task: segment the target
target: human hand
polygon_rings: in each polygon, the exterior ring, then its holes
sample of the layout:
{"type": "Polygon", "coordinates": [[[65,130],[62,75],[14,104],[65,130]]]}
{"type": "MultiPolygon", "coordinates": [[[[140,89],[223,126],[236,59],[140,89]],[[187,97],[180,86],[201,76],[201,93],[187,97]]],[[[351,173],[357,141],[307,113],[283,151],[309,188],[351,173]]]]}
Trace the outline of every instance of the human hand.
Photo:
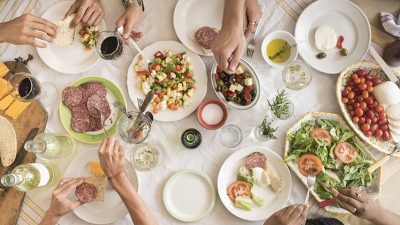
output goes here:
{"type": "Polygon", "coordinates": [[[118,140],[117,140],[113,137],[106,137],[101,144],[98,151],[98,154],[101,167],[105,174],[108,178],[113,178],[119,175],[124,171],[125,165],[125,161],[124,152],[118,140]]]}
{"type": "Polygon", "coordinates": [[[76,14],[74,18],[71,23],[71,27],[75,27],[80,23],[81,23],[88,26],[92,26],[92,25],[96,26],[99,24],[105,13],[100,1],[101,0],[76,0],[65,15],[64,19],[65,18],[71,15],[76,14]]]}
{"type": "Polygon", "coordinates": [[[340,193],[337,197],[337,199],[352,206],[356,208],[356,212],[354,214],[362,218],[369,220],[375,219],[380,217],[381,211],[381,207],[377,204],[365,193],[361,189],[355,188],[351,188],[353,189],[344,189],[339,191],[340,193]]]}
{"type": "Polygon", "coordinates": [[[246,0],[245,7],[246,12],[247,26],[245,30],[245,37],[248,38],[249,38],[252,33],[255,32],[256,28],[256,27],[262,16],[261,6],[259,5],[258,0],[246,0]]]}
{"type": "Polygon", "coordinates": [[[142,7],[138,6],[132,6],[126,10],[121,17],[117,20],[116,25],[117,29],[123,25],[124,31],[122,36],[125,40],[131,37],[136,41],[140,40],[140,39],[143,35],[142,33],[137,31],[136,27],[140,21],[143,14],[143,12],[142,7]]]}
{"type": "Polygon", "coordinates": [[[46,43],[35,39],[38,39],[49,42],[52,42],[56,35],[57,30],[57,26],[45,19],[28,14],[25,14],[10,21],[6,22],[0,24],[0,42],[6,42],[17,45],[21,45],[26,44],[42,48],[46,47],[46,43]]]}
{"type": "Polygon", "coordinates": [[[265,221],[264,225],[300,225],[304,224],[305,221],[307,216],[308,210],[307,206],[303,205],[291,205],[276,212],[272,215],[265,221]]]}
{"type": "Polygon", "coordinates": [[[62,180],[55,190],[53,191],[52,196],[50,207],[47,211],[49,215],[52,215],[56,217],[60,217],[72,211],[78,207],[83,204],[78,200],[72,201],[67,199],[68,194],[78,186],[83,183],[84,179],[82,178],[67,178],[62,180]]]}
{"type": "Polygon", "coordinates": [[[214,54],[214,58],[221,69],[230,74],[235,73],[236,68],[238,65],[245,48],[246,40],[243,32],[243,28],[240,26],[226,26],[222,27],[213,43],[212,50],[214,54]]]}

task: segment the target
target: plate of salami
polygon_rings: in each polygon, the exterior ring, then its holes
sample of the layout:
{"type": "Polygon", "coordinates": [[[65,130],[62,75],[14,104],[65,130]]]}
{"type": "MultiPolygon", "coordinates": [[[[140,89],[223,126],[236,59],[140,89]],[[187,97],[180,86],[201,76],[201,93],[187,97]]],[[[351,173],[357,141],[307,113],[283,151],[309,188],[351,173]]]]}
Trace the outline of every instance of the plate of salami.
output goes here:
{"type": "Polygon", "coordinates": [[[87,77],[76,81],[64,89],[62,95],[62,100],[60,104],[60,116],[62,124],[68,133],[74,138],[85,143],[100,143],[104,137],[103,126],[100,113],[104,115],[105,119],[104,123],[104,127],[108,135],[112,135],[116,133],[116,121],[120,118],[121,114],[112,103],[117,101],[126,105],[126,100],[121,90],[112,82],[102,77],[87,77]]]}

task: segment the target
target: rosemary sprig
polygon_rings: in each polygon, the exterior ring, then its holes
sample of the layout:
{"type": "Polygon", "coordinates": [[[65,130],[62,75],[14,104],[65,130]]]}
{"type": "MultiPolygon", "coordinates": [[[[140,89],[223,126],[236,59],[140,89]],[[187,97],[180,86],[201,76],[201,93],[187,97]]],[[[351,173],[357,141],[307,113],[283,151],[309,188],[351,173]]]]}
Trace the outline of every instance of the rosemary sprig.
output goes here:
{"type": "Polygon", "coordinates": [[[284,90],[279,91],[278,89],[277,94],[273,100],[272,103],[268,100],[268,104],[271,110],[276,117],[280,119],[284,118],[290,114],[289,110],[290,106],[290,102],[288,98],[288,93],[284,90]]]}
{"type": "Polygon", "coordinates": [[[264,118],[264,119],[260,125],[259,126],[260,132],[261,130],[261,135],[267,139],[277,139],[275,132],[277,131],[278,127],[274,127],[272,126],[272,122],[268,121],[267,118],[264,118]]]}

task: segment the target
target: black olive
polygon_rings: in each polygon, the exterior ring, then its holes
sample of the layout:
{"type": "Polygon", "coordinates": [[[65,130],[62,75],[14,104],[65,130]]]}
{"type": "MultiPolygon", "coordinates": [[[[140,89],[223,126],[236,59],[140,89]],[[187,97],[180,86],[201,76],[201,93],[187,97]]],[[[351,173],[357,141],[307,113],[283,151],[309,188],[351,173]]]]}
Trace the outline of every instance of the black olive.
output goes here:
{"type": "Polygon", "coordinates": [[[232,96],[226,96],[225,99],[226,97],[226,101],[230,102],[231,100],[232,102],[233,98],[232,96]]]}
{"type": "Polygon", "coordinates": [[[234,77],[233,75],[229,77],[229,82],[231,83],[235,83],[236,79],[235,80],[235,75],[234,77]]]}
{"type": "Polygon", "coordinates": [[[256,96],[257,94],[257,90],[256,89],[252,89],[250,92],[252,98],[256,96]]]}
{"type": "Polygon", "coordinates": [[[219,78],[221,79],[225,78],[226,75],[224,73],[220,73],[222,74],[219,74],[219,78]]]}
{"type": "Polygon", "coordinates": [[[236,103],[240,103],[241,102],[241,98],[237,96],[234,98],[234,100],[236,103]]]}
{"type": "Polygon", "coordinates": [[[221,87],[219,86],[217,86],[216,89],[217,92],[220,92],[221,91],[221,87]]]}
{"type": "Polygon", "coordinates": [[[315,56],[319,59],[322,59],[326,57],[327,56],[326,53],[322,52],[319,53],[315,56]]]}
{"type": "Polygon", "coordinates": [[[241,105],[246,106],[247,104],[248,103],[244,100],[243,99],[240,103],[241,105]]]}
{"type": "Polygon", "coordinates": [[[347,56],[348,54],[348,50],[346,48],[342,48],[340,51],[340,54],[343,56],[347,56]]]}
{"type": "Polygon", "coordinates": [[[228,91],[228,87],[227,86],[223,86],[222,88],[222,92],[225,93],[228,91]]]}

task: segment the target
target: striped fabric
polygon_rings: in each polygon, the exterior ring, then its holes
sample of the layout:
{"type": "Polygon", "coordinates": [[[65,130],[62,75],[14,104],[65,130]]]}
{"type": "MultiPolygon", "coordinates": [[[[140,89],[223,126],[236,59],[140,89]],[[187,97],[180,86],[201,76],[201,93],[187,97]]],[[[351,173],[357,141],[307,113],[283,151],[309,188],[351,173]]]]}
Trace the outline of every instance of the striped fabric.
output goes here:
{"type": "MultiPolygon", "coordinates": [[[[17,17],[23,14],[28,13],[32,10],[35,5],[37,1],[38,0],[0,0],[0,22],[5,22],[17,17]]],[[[1,44],[0,45],[0,55],[2,55],[6,49],[8,45],[7,43],[3,43],[1,44]]]]}

